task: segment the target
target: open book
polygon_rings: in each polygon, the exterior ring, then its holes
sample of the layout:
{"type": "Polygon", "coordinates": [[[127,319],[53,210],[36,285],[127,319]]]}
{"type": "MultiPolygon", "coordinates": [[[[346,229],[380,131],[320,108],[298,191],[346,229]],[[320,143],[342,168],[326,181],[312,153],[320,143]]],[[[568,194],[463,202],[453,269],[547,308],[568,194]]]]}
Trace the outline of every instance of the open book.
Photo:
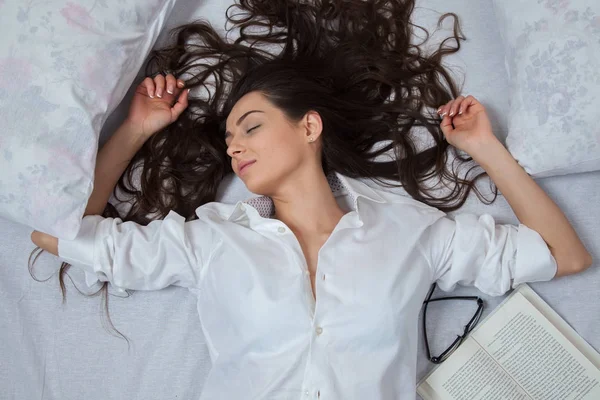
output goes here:
{"type": "Polygon", "coordinates": [[[600,355],[526,284],[522,284],[509,295],[469,336],[453,354],[420,382],[416,392],[425,400],[529,400],[600,400],[600,355]]]}

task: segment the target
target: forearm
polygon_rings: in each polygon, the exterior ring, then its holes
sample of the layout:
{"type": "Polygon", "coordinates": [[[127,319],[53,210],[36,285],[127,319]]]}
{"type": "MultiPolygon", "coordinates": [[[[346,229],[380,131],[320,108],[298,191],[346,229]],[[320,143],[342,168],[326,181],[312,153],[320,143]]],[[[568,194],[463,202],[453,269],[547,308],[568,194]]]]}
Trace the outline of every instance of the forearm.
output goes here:
{"type": "Polygon", "coordinates": [[[120,177],[129,164],[134,155],[139,151],[146,139],[132,128],[127,122],[124,122],[109,139],[102,148],[97,156],[93,191],[89,199],[84,215],[97,215],[102,213],[120,177]]]}
{"type": "Polygon", "coordinates": [[[566,275],[579,272],[593,264],[591,257],[566,217],[560,209],[550,198],[522,168],[499,140],[493,140],[470,153],[475,161],[483,167],[505,198],[521,223],[538,232],[547,244],[558,265],[557,276],[566,275]]]}
{"type": "MultiPolygon", "coordinates": [[[[103,146],[97,157],[95,170],[94,187],[83,216],[90,215],[97,215],[102,213],[118,180],[129,163],[132,158],[141,147],[146,139],[135,131],[128,122],[124,122],[103,146]]],[[[58,238],[38,231],[33,231],[31,235],[31,239],[34,244],[55,255],[58,255],[58,238]]]]}

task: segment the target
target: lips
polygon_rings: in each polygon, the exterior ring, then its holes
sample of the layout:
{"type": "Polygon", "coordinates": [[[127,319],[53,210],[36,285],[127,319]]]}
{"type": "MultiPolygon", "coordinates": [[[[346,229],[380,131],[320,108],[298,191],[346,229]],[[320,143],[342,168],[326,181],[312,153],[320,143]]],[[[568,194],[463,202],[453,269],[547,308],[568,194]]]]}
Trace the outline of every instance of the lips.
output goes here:
{"type": "Polygon", "coordinates": [[[256,160],[252,160],[254,161],[246,161],[239,164],[239,172],[240,174],[249,166],[256,162],[256,160]]]}

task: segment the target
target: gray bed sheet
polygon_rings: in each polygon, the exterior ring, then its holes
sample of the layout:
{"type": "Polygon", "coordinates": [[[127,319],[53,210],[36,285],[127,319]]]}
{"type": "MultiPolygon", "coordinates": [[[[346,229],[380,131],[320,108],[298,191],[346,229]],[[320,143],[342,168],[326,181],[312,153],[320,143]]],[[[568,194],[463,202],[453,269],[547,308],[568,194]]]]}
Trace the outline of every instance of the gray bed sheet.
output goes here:
{"type": "MultiPolygon", "coordinates": [[[[73,281],[66,279],[67,301],[62,305],[57,276],[58,258],[44,253],[36,265],[35,274],[47,282],[34,282],[27,269],[28,257],[34,247],[30,240],[31,229],[0,219],[0,399],[197,399],[210,368],[210,361],[196,307],[195,298],[188,290],[176,287],[150,292],[133,292],[130,297],[109,296],[110,312],[115,326],[131,340],[131,347],[122,339],[109,334],[101,319],[101,298],[81,296],[76,289],[86,290],[83,273],[74,268],[69,273],[73,281]]],[[[587,173],[545,178],[537,181],[563,210],[594,257],[594,265],[584,273],[531,286],[596,349],[600,347],[600,172],[587,173]]],[[[442,12],[453,11],[460,15],[467,41],[459,54],[451,57],[449,64],[464,81],[463,93],[473,94],[486,105],[496,134],[504,140],[508,105],[506,74],[503,68],[502,48],[494,23],[489,0],[457,2],[450,7],[443,0],[424,0],[416,11],[417,21],[434,27],[435,10],[442,12]]],[[[159,42],[166,40],[168,28],[202,16],[221,27],[227,3],[220,1],[178,2],[159,42]]],[[[441,322],[430,327],[432,348],[442,348],[470,317],[471,309],[444,304],[431,314],[441,322]]],[[[503,196],[491,205],[484,205],[472,194],[463,208],[457,212],[489,213],[500,223],[519,223],[503,196]]],[[[234,202],[249,195],[238,180],[223,183],[219,196],[222,201],[234,202]]],[[[126,114],[131,92],[106,123],[102,139],[106,139],[126,114]]],[[[425,358],[421,339],[418,360],[418,379],[433,367],[425,358]]],[[[504,299],[485,296],[485,316],[504,299]]],[[[458,287],[456,294],[479,293],[472,288],[458,287]]]]}
{"type": "MultiPolygon", "coordinates": [[[[67,279],[67,302],[62,305],[57,278],[58,258],[44,253],[37,262],[35,273],[40,278],[48,278],[47,282],[36,282],[30,277],[27,267],[28,256],[34,247],[30,241],[31,228],[0,220],[0,399],[195,399],[199,397],[205,379],[211,367],[193,295],[187,289],[172,287],[159,291],[135,292],[128,298],[109,296],[110,311],[116,327],[131,340],[131,347],[122,339],[110,335],[102,325],[100,297],[85,297],[79,294],[71,281],[67,279]]],[[[565,212],[594,258],[594,265],[584,273],[532,285],[533,289],[594,347],[600,351],[600,240],[600,189],[600,172],[541,179],[537,181],[565,212]]],[[[459,331],[471,312],[468,308],[444,304],[433,316],[441,321],[429,327],[432,348],[441,348],[459,331]]],[[[518,223],[503,196],[488,206],[471,197],[462,212],[491,213],[501,223],[518,223]]],[[[422,376],[433,367],[425,358],[421,339],[418,360],[418,378],[422,376]]],[[[504,298],[484,296],[486,316],[504,298]]],[[[78,288],[85,289],[84,277],[77,268],[69,272],[78,288]]],[[[479,293],[472,288],[459,287],[454,293],[479,293]]],[[[240,196],[230,189],[222,193],[223,198],[240,196]]]]}

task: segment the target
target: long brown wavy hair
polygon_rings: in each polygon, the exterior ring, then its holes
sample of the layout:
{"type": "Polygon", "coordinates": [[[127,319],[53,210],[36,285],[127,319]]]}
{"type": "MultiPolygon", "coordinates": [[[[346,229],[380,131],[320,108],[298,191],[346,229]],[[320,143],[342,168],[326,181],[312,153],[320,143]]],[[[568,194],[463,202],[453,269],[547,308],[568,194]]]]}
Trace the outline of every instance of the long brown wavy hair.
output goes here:
{"type": "MultiPolygon", "coordinates": [[[[477,165],[445,141],[436,109],[461,94],[441,61],[444,56],[459,51],[463,36],[456,13],[446,13],[439,18],[438,28],[447,17],[454,17],[453,34],[428,54],[422,48],[430,37],[426,29],[413,24],[410,19],[415,5],[415,0],[239,0],[227,10],[227,34],[223,38],[207,22],[202,20],[181,26],[171,31],[173,42],[166,47],[152,52],[145,71],[147,76],[167,71],[186,81],[186,86],[192,89],[188,108],[177,121],[153,136],[136,155],[119,180],[114,193],[119,202],[127,202],[132,207],[122,216],[110,202],[101,215],[146,224],[155,219],[163,219],[171,209],[189,220],[196,219],[195,210],[205,203],[215,201],[219,185],[232,170],[223,135],[225,121],[234,104],[248,92],[259,91],[292,121],[298,121],[309,109],[318,111],[323,121],[323,169],[326,174],[333,171],[355,178],[368,178],[387,187],[400,186],[415,199],[446,212],[461,208],[471,190],[488,205],[496,199],[498,189],[493,186],[494,198],[486,202],[474,183],[486,174],[484,170],[470,180],[466,178],[477,165]],[[437,178],[448,189],[443,196],[428,183],[437,178]],[[426,33],[422,43],[413,43],[415,28],[426,33]],[[417,143],[428,140],[434,145],[421,151],[417,143]],[[458,172],[463,165],[471,166],[461,178],[458,172]],[[456,168],[448,168],[449,150],[453,152],[452,163],[456,168]],[[240,37],[231,41],[229,34],[237,31],[240,37]],[[117,197],[117,190],[126,196],[127,200],[117,197]]],[[[59,273],[59,284],[65,301],[64,276],[71,265],[62,263],[59,273]]],[[[101,291],[110,325],[115,329],[108,312],[108,294],[106,281],[96,294],[101,291]]]]}

